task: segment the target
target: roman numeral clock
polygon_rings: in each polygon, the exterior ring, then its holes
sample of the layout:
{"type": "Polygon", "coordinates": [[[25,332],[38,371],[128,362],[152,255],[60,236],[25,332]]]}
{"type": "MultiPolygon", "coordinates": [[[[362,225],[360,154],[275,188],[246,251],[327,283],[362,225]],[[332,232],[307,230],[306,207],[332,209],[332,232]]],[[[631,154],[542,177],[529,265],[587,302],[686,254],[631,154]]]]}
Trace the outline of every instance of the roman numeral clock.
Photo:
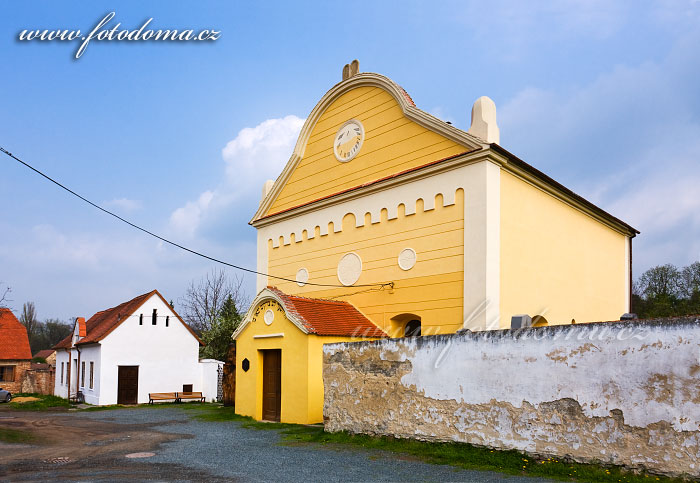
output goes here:
{"type": "Polygon", "coordinates": [[[337,160],[341,162],[347,162],[354,158],[359,152],[362,146],[364,140],[365,134],[364,128],[361,122],[357,120],[351,119],[346,122],[341,126],[336,135],[334,141],[334,153],[337,160]]]}

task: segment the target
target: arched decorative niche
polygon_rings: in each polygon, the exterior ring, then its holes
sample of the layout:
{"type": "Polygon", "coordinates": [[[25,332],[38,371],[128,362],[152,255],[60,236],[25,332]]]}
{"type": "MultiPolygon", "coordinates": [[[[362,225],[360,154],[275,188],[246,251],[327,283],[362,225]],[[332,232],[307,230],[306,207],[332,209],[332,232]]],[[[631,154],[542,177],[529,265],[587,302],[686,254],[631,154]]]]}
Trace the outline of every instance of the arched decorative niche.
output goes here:
{"type": "Polygon", "coordinates": [[[402,313],[391,318],[391,337],[411,337],[420,336],[422,333],[422,321],[419,315],[412,313],[402,313]]]}

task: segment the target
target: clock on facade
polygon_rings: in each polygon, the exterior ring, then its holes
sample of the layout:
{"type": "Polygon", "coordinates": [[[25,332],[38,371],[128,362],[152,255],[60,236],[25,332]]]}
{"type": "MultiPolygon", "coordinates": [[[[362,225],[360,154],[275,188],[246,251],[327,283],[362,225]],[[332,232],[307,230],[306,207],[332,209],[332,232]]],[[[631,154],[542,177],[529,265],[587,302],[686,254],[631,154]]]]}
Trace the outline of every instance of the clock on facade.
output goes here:
{"type": "Polygon", "coordinates": [[[343,162],[347,162],[354,158],[359,152],[362,146],[365,137],[364,128],[360,121],[352,119],[346,122],[341,126],[336,135],[334,141],[334,153],[337,160],[343,162]]]}

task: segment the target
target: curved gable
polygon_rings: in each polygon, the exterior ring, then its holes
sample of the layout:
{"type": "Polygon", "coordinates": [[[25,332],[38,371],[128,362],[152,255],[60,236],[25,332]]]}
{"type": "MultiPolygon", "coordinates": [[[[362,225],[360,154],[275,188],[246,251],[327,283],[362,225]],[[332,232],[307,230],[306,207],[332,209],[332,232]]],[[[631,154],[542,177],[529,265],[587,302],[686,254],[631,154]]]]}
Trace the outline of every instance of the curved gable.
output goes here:
{"type": "Polygon", "coordinates": [[[308,118],[301,132],[293,155],[255,216],[255,220],[389,176],[444,158],[481,148],[480,140],[416,108],[406,91],[385,77],[377,74],[365,73],[356,75],[336,85],[321,99],[308,118]],[[364,127],[365,135],[362,147],[357,155],[349,162],[338,162],[333,151],[333,142],[338,129],[349,119],[359,120],[364,127]]]}

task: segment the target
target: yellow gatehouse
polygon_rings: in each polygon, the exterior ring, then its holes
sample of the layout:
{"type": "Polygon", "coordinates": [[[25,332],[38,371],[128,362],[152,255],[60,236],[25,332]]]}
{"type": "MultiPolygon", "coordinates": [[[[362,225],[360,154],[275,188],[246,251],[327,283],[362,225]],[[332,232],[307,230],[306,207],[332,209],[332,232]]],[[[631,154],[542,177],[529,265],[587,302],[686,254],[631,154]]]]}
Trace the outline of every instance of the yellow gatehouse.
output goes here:
{"type": "Polygon", "coordinates": [[[258,295],[233,339],[237,340],[236,405],[238,413],[260,418],[311,424],[322,420],[323,390],[321,376],[322,344],[355,339],[451,333],[463,328],[475,331],[525,326],[619,319],[630,308],[632,239],[638,231],[545,175],[500,146],[495,104],[485,96],[473,104],[471,125],[466,132],[417,108],[406,91],[384,75],[360,72],[356,60],[343,69],[343,79],[323,96],[306,120],[289,161],[276,181],[266,183],[260,205],[251,222],[257,230],[257,270],[286,280],[257,276],[258,295]],[[328,311],[341,306],[355,316],[328,311]],[[328,333],[320,320],[336,328],[328,333]],[[301,303],[308,312],[298,312],[301,303]]]}

